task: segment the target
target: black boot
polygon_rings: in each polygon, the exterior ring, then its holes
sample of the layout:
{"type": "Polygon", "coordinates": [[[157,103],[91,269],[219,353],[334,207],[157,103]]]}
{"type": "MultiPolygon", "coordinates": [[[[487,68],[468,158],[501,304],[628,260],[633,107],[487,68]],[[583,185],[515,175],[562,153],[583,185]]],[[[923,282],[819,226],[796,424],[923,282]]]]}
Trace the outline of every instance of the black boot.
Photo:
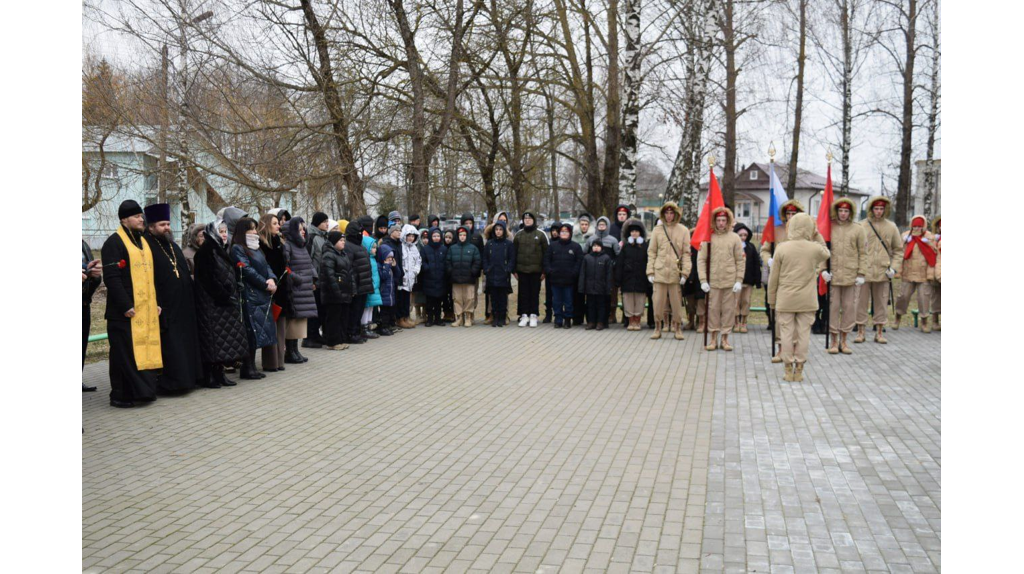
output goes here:
{"type": "Polygon", "coordinates": [[[225,376],[224,367],[223,365],[215,365],[213,371],[213,379],[217,382],[223,387],[237,386],[237,383],[234,381],[229,379],[225,376]]]}
{"type": "Polygon", "coordinates": [[[301,348],[308,348],[319,349],[323,347],[323,344],[307,338],[302,341],[301,348]]]}
{"type": "Polygon", "coordinates": [[[295,353],[298,358],[300,358],[303,363],[308,362],[308,358],[301,354],[298,349],[299,346],[296,341],[295,349],[295,353]]]}
{"type": "Polygon", "coordinates": [[[241,379],[254,380],[264,379],[266,375],[258,371],[255,364],[255,351],[250,351],[247,357],[242,362],[240,372],[241,379]]]}
{"type": "Polygon", "coordinates": [[[207,388],[221,388],[220,383],[214,380],[212,370],[210,365],[205,365],[203,371],[202,378],[200,382],[200,386],[207,388]]]}
{"type": "Polygon", "coordinates": [[[300,364],[304,361],[298,356],[297,347],[297,340],[287,339],[285,340],[286,351],[284,357],[284,362],[290,364],[300,364]]]}
{"type": "Polygon", "coordinates": [[[564,320],[562,328],[566,329],[570,329],[572,325],[572,318],[568,317],[564,320]]]}
{"type": "Polygon", "coordinates": [[[362,325],[362,339],[375,339],[379,338],[379,335],[369,328],[369,324],[362,325]]]}

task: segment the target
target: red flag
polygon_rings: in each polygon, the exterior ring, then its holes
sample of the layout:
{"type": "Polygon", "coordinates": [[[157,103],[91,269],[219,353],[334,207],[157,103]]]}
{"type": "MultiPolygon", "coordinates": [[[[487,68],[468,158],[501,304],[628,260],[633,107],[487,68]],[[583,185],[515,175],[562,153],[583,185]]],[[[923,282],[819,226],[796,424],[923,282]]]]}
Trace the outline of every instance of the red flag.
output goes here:
{"type": "Polygon", "coordinates": [[[817,227],[825,242],[831,241],[831,208],[834,200],[833,189],[831,174],[831,165],[828,165],[827,179],[817,217],[817,227]]]}
{"type": "Polygon", "coordinates": [[[723,207],[724,203],[717,179],[712,169],[710,175],[709,192],[698,221],[691,234],[691,246],[696,249],[699,249],[702,242],[710,241],[712,230],[711,212],[719,207],[723,207]]]}
{"type": "MultiPolygon", "coordinates": [[[[817,227],[825,242],[831,242],[831,207],[834,200],[833,193],[833,188],[831,176],[831,165],[829,164],[827,171],[827,179],[821,203],[819,207],[817,218],[817,227]]],[[[828,292],[828,285],[823,278],[819,277],[818,293],[823,296],[828,292]]]]}

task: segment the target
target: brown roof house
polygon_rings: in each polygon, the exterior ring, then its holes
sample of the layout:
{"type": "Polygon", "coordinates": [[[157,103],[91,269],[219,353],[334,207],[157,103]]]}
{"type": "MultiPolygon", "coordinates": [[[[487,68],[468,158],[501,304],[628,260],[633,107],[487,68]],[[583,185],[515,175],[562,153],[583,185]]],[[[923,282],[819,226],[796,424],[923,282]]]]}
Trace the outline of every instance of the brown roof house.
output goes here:
{"type": "MultiPolygon", "coordinates": [[[[769,163],[753,163],[741,170],[734,181],[734,203],[732,207],[736,217],[736,221],[744,223],[756,232],[760,232],[769,216],[769,163]]],[[[799,168],[797,177],[795,190],[786,189],[786,195],[791,199],[796,199],[803,204],[811,216],[817,216],[827,177],[799,168]]],[[[848,195],[860,206],[862,214],[869,195],[868,193],[850,188],[848,195]]],[[[775,163],[776,177],[785,184],[788,174],[788,166],[775,163]]],[[[701,186],[699,201],[702,206],[706,197],[708,184],[706,180],[701,186]]],[[[838,185],[834,178],[833,182],[835,196],[839,196],[838,185]]]]}

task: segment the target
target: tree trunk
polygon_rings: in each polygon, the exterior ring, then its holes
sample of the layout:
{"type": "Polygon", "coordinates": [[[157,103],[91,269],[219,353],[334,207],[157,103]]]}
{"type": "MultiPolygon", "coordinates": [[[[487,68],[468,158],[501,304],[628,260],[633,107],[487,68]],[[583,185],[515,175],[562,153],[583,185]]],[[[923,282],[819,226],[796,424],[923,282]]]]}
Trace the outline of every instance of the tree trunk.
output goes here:
{"type": "Polygon", "coordinates": [[[625,104],[622,116],[623,125],[621,149],[619,161],[618,197],[631,205],[636,203],[636,167],[638,152],[637,134],[639,121],[639,104],[641,75],[640,29],[641,0],[625,0],[625,22],[624,29],[626,38],[624,86],[625,104]]]}
{"type": "Polygon", "coordinates": [[[553,204],[553,211],[557,219],[560,210],[559,199],[559,192],[557,182],[557,147],[555,141],[555,113],[553,100],[549,95],[545,93],[545,97],[549,146],[550,176],[550,191],[553,204]]]}
{"type": "Polygon", "coordinates": [[[896,207],[896,224],[901,227],[905,227],[908,223],[910,210],[913,142],[913,114],[914,72],[916,53],[917,0],[909,0],[908,5],[906,27],[903,31],[905,40],[905,48],[906,52],[903,70],[903,93],[902,104],[900,161],[897,184],[896,207]]]}
{"type": "Polygon", "coordinates": [[[736,92],[739,72],[736,62],[737,45],[734,24],[734,0],[727,0],[724,4],[722,28],[724,36],[723,42],[726,59],[726,69],[725,142],[725,156],[722,179],[722,191],[724,203],[730,206],[734,205],[734,182],[736,173],[737,155],[737,127],[738,115],[736,99],[736,92]]]}
{"type": "Polygon", "coordinates": [[[345,184],[347,195],[344,202],[350,217],[365,213],[366,208],[363,196],[363,184],[355,164],[355,155],[349,140],[348,122],[335,79],[326,34],[314,11],[310,0],[300,0],[306,26],[312,35],[316,47],[319,64],[312,74],[324,97],[325,104],[330,115],[333,138],[338,156],[340,175],[345,184]]]}
{"type": "Polygon", "coordinates": [[[928,121],[928,133],[926,157],[926,172],[924,176],[924,216],[930,220],[933,214],[936,185],[936,175],[933,170],[934,155],[938,124],[940,89],[940,77],[939,72],[940,54],[938,2],[934,2],[932,9],[930,26],[932,38],[932,53],[930,87],[930,103],[928,121]]]}
{"type": "Polygon", "coordinates": [[[852,34],[855,4],[848,0],[841,0],[840,7],[842,13],[840,19],[843,49],[842,80],[842,131],[840,147],[841,163],[841,169],[840,196],[847,196],[849,192],[850,170],[850,155],[852,148],[852,80],[854,61],[852,34]]]}
{"type": "Polygon", "coordinates": [[[684,17],[687,30],[686,78],[684,97],[684,124],[680,148],[674,163],[666,191],[666,201],[678,201],[682,210],[682,223],[691,227],[695,224],[698,216],[699,189],[701,172],[701,148],[708,79],[711,66],[713,30],[709,25],[708,18],[714,18],[715,10],[714,0],[690,3],[684,9],[684,17]]]}
{"type": "Polygon", "coordinates": [[[612,214],[618,199],[619,165],[619,153],[622,135],[621,120],[621,95],[619,79],[618,20],[618,0],[609,0],[607,15],[608,53],[606,122],[605,152],[601,199],[598,214],[612,214]]]}
{"type": "Polygon", "coordinates": [[[803,102],[804,82],[806,55],[807,17],[807,0],[799,0],[799,45],[797,63],[797,88],[795,106],[794,123],[791,150],[786,189],[791,193],[796,189],[797,176],[803,102]]]}

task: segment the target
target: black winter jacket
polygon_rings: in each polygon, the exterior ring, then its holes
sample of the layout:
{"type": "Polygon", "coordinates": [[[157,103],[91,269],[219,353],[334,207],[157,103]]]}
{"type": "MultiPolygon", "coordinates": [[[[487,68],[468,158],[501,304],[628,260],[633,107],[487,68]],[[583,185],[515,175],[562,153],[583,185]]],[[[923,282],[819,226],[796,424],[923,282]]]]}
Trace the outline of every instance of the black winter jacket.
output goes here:
{"type": "Polygon", "coordinates": [[[346,236],[345,253],[349,256],[352,266],[352,274],[356,296],[368,295],[374,292],[371,264],[377,264],[372,262],[369,253],[362,245],[362,229],[357,225],[350,224],[346,230],[346,236]]]}
{"type": "Polygon", "coordinates": [[[599,254],[592,252],[584,257],[579,276],[577,289],[579,293],[587,295],[610,295],[613,287],[613,271],[614,263],[607,253],[603,252],[599,254]]]}
{"type": "Polygon", "coordinates": [[[552,243],[545,252],[544,269],[546,280],[555,286],[571,286],[575,288],[583,258],[583,248],[578,244],[570,240],[565,242],[561,239],[552,243]]]}
{"type": "Polygon", "coordinates": [[[482,264],[480,253],[476,246],[468,241],[456,243],[450,246],[447,252],[446,259],[447,274],[452,284],[473,284],[480,275],[482,264]]]}
{"type": "Polygon", "coordinates": [[[759,249],[753,245],[749,238],[753,238],[753,234],[748,227],[741,223],[734,224],[734,232],[738,233],[741,229],[745,229],[748,234],[748,240],[744,246],[745,260],[745,267],[743,280],[743,284],[762,288],[761,259],[759,249]]]}
{"type": "Polygon", "coordinates": [[[350,258],[347,253],[339,251],[332,245],[325,242],[322,252],[321,259],[320,282],[319,286],[322,304],[346,304],[351,303],[355,290],[352,270],[353,266],[350,258]]]}
{"type": "Polygon", "coordinates": [[[508,240],[507,238],[489,240],[484,247],[483,264],[483,271],[486,277],[485,287],[492,288],[511,287],[511,274],[515,271],[516,261],[516,250],[513,242],[508,240]]]}
{"type": "Polygon", "coordinates": [[[215,239],[208,236],[194,257],[196,316],[201,355],[204,363],[227,363],[243,358],[247,353],[248,348],[245,325],[237,291],[235,268],[226,250],[219,241],[219,236],[215,239]]]}
{"type": "Polygon", "coordinates": [[[423,250],[422,266],[418,277],[423,293],[429,297],[440,298],[445,296],[447,290],[446,285],[446,260],[448,249],[442,241],[436,244],[432,243],[423,250]]]}

